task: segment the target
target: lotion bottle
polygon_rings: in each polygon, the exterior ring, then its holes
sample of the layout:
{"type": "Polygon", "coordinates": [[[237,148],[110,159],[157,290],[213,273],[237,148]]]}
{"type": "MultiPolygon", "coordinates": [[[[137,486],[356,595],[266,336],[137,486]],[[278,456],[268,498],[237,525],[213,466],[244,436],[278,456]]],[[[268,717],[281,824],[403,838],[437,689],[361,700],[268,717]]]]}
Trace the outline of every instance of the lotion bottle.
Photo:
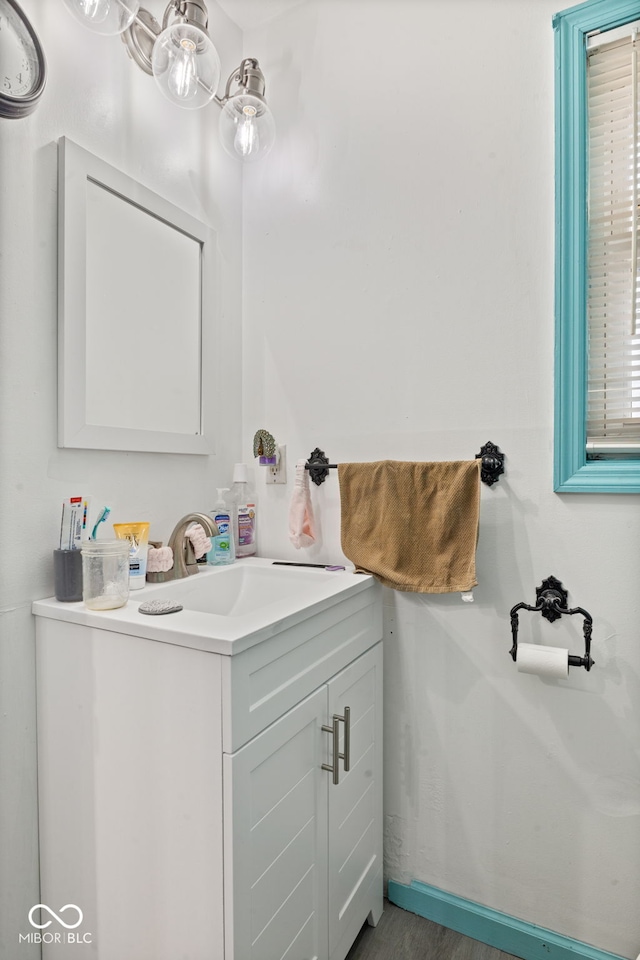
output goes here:
{"type": "Polygon", "coordinates": [[[233,529],[236,557],[244,557],[256,554],[257,547],[256,540],[256,500],[248,481],[246,464],[242,463],[234,465],[233,482],[230,494],[230,499],[233,505],[233,529]]]}

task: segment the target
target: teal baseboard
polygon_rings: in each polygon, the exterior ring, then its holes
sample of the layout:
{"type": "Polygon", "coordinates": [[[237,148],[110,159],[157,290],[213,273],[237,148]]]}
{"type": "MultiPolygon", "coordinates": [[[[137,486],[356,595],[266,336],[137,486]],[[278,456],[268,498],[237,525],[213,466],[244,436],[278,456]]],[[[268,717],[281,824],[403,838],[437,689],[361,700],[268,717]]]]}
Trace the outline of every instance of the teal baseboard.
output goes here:
{"type": "Polygon", "coordinates": [[[618,955],[603,951],[589,945],[454,895],[415,880],[408,885],[389,880],[387,893],[389,901],[409,911],[524,960],[620,960],[625,960],[618,955]]]}

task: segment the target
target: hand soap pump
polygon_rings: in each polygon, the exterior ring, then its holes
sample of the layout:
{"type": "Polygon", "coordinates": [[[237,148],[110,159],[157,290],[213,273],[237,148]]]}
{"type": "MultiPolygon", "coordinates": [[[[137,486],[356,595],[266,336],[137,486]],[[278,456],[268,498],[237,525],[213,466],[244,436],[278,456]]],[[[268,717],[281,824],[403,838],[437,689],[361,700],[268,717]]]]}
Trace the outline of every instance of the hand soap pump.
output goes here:
{"type": "Polygon", "coordinates": [[[256,551],[256,501],[248,481],[246,464],[235,464],[233,476],[233,483],[230,494],[230,498],[233,505],[233,531],[235,539],[236,556],[239,558],[254,555],[256,551]]]}
{"type": "Polygon", "coordinates": [[[227,565],[233,563],[235,559],[235,551],[232,518],[232,512],[225,502],[224,494],[229,492],[229,488],[217,488],[218,498],[211,513],[211,515],[218,527],[219,535],[211,538],[212,542],[212,548],[208,555],[208,563],[214,565],[227,565]]]}

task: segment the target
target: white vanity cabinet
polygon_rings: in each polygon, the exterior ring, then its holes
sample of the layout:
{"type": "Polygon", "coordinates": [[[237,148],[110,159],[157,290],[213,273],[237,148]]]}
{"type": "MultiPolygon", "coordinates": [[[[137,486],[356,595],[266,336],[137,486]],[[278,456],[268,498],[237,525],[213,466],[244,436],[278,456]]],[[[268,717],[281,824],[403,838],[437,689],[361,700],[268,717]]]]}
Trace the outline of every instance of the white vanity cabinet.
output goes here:
{"type": "Polygon", "coordinates": [[[45,931],[60,933],[58,941],[43,939],[43,960],[66,956],[62,943],[73,943],[73,957],[90,960],[343,960],[365,920],[376,923],[382,911],[382,636],[380,591],[372,583],[283,623],[265,638],[230,655],[207,649],[201,636],[194,646],[171,626],[171,640],[136,636],[123,619],[84,617],[85,622],[69,622],[55,601],[36,602],[41,873],[41,901],[58,914],[63,905],[77,905],[83,920],[73,931],[52,921],[45,931]],[[339,731],[338,759],[334,755],[333,722],[339,731]],[[330,769],[338,762],[338,783],[330,769]]]}
{"type": "Polygon", "coordinates": [[[233,860],[233,888],[226,907],[227,956],[249,960],[286,957],[343,959],[370,911],[376,923],[381,909],[381,691],[382,643],[378,643],[234,754],[224,754],[225,815],[225,863],[233,860]],[[334,722],[340,724],[340,753],[344,753],[346,727],[350,741],[349,772],[344,771],[345,760],[333,756],[333,736],[322,727],[332,727],[334,722]],[[328,769],[338,762],[338,784],[328,769]],[[348,707],[348,723],[332,718],[345,716],[348,707]]]}

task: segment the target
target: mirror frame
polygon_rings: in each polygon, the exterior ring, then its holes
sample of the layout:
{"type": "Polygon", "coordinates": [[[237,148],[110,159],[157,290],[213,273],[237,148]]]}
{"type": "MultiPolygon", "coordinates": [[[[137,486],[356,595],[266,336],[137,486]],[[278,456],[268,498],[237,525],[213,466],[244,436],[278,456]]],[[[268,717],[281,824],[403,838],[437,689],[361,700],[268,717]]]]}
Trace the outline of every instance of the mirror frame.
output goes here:
{"type": "MultiPolygon", "coordinates": [[[[219,320],[219,262],[216,233],[211,228],[125,174],[63,136],[58,142],[59,227],[58,232],[58,447],[73,448],[210,455],[214,453],[215,379],[206,367],[206,358],[212,358],[216,327],[219,320]],[[88,182],[101,186],[198,242],[200,246],[200,432],[194,435],[179,433],[86,423],[86,381],[87,375],[86,338],[87,268],[86,247],[88,182]]],[[[152,383],[153,371],[148,370],[148,380],[152,383]]]]}

